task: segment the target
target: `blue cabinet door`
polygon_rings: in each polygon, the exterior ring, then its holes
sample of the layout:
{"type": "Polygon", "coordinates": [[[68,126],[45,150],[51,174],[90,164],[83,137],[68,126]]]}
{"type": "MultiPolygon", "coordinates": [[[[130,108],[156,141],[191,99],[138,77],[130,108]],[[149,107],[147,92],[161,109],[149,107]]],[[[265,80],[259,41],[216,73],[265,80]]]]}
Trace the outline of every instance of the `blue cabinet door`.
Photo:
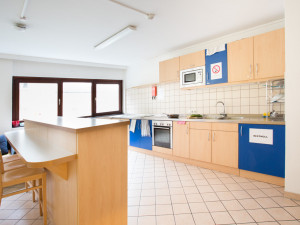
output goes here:
{"type": "Polygon", "coordinates": [[[207,51],[208,50],[205,50],[205,54],[206,74],[206,85],[223,83],[227,83],[228,81],[227,61],[227,43],[225,46],[225,50],[214,54],[209,56],[206,55],[207,51]],[[212,69],[215,71],[222,69],[222,78],[218,79],[214,79],[214,77],[212,77],[212,69]],[[221,67],[221,69],[217,63],[222,63],[221,67]]]}
{"type": "Polygon", "coordinates": [[[129,133],[130,137],[130,146],[141,148],[149,150],[152,150],[152,122],[150,119],[148,122],[150,126],[150,131],[151,137],[142,137],[141,132],[141,120],[136,120],[136,124],[135,131],[134,133],[130,131],[129,133]]]}
{"type": "Polygon", "coordinates": [[[245,124],[239,124],[239,168],[245,170],[266,174],[285,178],[285,125],[267,125],[245,124]],[[250,129],[268,129],[273,130],[273,144],[265,144],[251,143],[249,139],[250,133],[250,129]]]}

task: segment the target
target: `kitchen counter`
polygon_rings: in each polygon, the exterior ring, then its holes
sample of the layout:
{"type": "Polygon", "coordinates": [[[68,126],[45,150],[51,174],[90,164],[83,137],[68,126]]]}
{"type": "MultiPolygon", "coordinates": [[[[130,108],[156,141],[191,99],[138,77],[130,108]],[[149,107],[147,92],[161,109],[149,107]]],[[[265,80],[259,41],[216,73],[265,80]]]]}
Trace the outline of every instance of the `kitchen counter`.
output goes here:
{"type": "MultiPolygon", "coordinates": [[[[135,119],[156,120],[164,120],[177,121],[198,122],[203,122],[224,123],[230,123],[251,124],[266,124],[281,125],[285,125],[285,123],[284,119],[280,119],[264,118],[260,116],[254,115],[245,115],[241,114],[237,115],[228,115],[229,119],[205,119],[207,118],[201,119],[188,119],[187,120],[186,115],[181,116],[177,119],[172,118],[168,118],[166,115],[160,114],[156,115],[138,114],[119,114],[121,115],[106,116],[103,118],[114,119],[135,119]]],[[[218,115],[213,115],[216,116],[218,115]]]]}

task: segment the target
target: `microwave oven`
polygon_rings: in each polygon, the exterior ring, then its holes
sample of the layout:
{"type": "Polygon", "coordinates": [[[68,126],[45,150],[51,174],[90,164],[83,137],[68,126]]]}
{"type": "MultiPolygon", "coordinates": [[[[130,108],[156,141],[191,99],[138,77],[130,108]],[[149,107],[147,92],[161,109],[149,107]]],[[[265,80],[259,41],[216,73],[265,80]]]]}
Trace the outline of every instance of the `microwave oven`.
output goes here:
{"type": "Polygon", "coordinates": [[[205,85],[206,81],[205,70],[205,66],[200,66],[202,67],[191,68],[193,69],[188,69],[180,71],[180,86],[181,88],[198,86],[205,85]]]}

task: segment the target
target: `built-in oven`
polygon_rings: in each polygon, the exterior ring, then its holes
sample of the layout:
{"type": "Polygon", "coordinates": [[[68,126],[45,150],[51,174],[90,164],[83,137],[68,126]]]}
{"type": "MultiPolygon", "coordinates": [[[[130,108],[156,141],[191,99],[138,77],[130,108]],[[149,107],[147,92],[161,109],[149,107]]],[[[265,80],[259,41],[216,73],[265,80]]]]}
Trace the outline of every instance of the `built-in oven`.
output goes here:
{"type": "Polygon", "coordinates": [[[152,132],[153,136],[152,141],[152,145],[155,146],[172,149],[172,121],[152,121],[152,132]]]}

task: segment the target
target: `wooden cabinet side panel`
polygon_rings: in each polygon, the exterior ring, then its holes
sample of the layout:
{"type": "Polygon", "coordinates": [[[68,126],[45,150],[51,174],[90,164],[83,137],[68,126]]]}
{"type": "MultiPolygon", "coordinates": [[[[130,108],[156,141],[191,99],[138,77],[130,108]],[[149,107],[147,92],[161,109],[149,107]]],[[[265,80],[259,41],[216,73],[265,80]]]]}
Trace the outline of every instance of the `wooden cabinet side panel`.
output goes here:
{"type": "Polygon", "coordinates": [[[127,153],[128,127],[124,125],[114,125],[112,126],[98,127],[98,128],[80,131],[78,134],[78,202],[79,224],[107,224],[114,225],[127,224],[127,153]]]}
{"type": "Polygon", "coordinates": [[[229,43],[228,46],[227,52],[228,56],[228,81],[231,82],[235,82],[246,81],[252,79],[253,79],[253,37],[249,37],[251,38],[247,38],[233,42],[229,43]]]}
{"type": "Polygon", "coordinates": [[[215,131],[211,131],[213,132],[212,137],[213,137],[212,142],[212,161],[213,163],[225,166],[236,168],[238,168],[238,132],[233,132],[215,131]]]}
{"type": "Polygon", "coordinates": [[[201,50],[203,51],[200,51],[192,53],[186,55],[180,56],[180,70],[183,70],[197,67],[206,65],[205,64],[205,50],[201,50]]]}
{"type": "Polygon", "coordinates": [[[202,130],[190,129],[190,159],[198,160],[206,162],[211,162],[211,131],[209,130],[202,130]]]}
{"type": "Polygon", "coordinates": [[[256,73],[256,64],[257,66],[257,72],[255,75],[255,79],[259,79],[275,77],[283,77],[285,70],[285,39],[284,28],[281,29],[262,34],[254,37],[254,60],[255,70],[256,73]]]}
{"type": "Polygon", "coordinates": [[[68,180],[65,180],[59,176],[55,174],[50,171],[47,171],[47,199],[48,217],[52,224],[57,224],[57,225],[61,224],[68,225],[78,225],[78,219],[77,215],[78,209],[78,203],[77,180],[77,159],[68,163],[68,180]]]}
{"type": "Polygon", "coordinates": [[[183,124],[185,125],[181,124],[173,123],[173,155],[176,156],[187,158],[189,158],[189,123],[183,124]]]}

